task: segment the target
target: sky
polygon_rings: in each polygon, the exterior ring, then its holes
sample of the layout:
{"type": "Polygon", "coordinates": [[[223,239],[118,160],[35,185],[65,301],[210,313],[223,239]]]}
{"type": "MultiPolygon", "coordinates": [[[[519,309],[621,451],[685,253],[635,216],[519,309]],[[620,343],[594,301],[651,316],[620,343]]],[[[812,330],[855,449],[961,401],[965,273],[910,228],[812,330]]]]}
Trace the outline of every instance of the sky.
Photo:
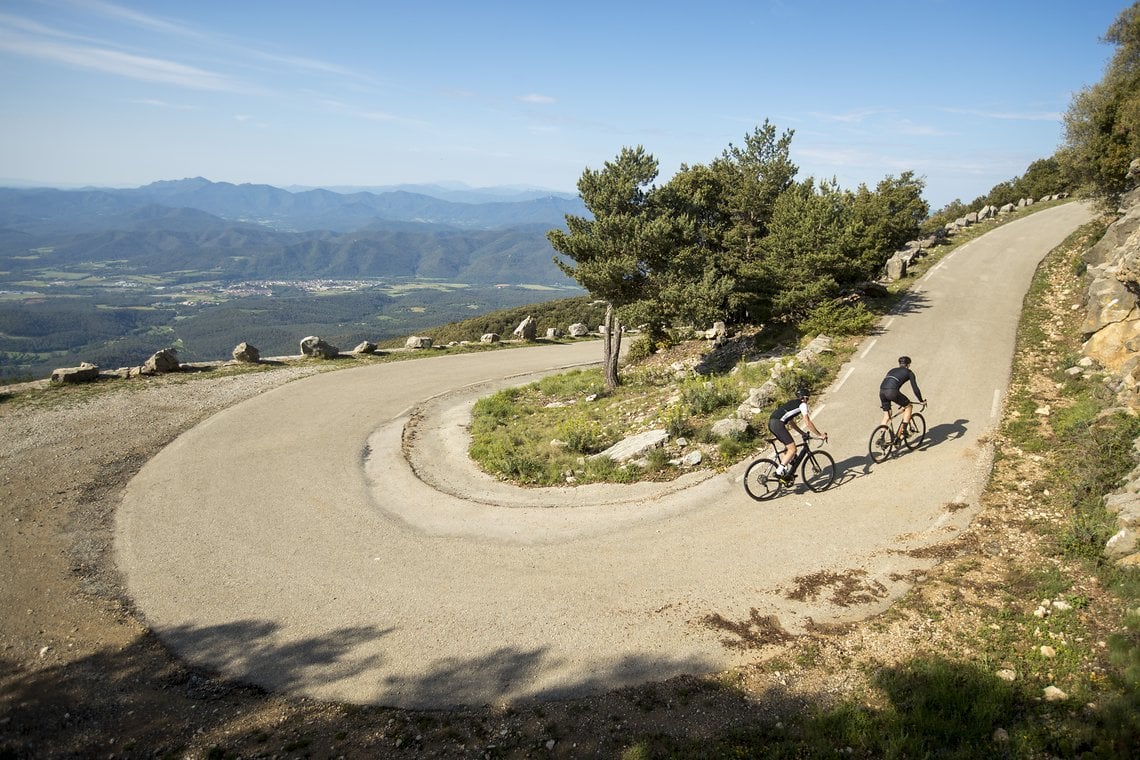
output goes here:
{"type": "Polygon", "coordinates": [[[1098,0],[776,0],[683,2],[430,0],[0,0],[0,185],[136,187],[155,181],[201,176],[214,181],[312,187],[373,187],[409,183],[460,183],[474,187],[521,186],[573,192],[584,169],[600,169],[627,147],[642,146],[659,161],[659,185],[684,165],[708,164],[766,122],[793,134],[790,153],[801,178],[833,179],[849,190],[910,171],[925,181],[924,196],[935,211],[956,199],[967,203],[1054,153],[1064,140],[1063,115],[1079,90],[1099,82],[1115,48],[1100,40],[1129,2],[1098,0]]]}

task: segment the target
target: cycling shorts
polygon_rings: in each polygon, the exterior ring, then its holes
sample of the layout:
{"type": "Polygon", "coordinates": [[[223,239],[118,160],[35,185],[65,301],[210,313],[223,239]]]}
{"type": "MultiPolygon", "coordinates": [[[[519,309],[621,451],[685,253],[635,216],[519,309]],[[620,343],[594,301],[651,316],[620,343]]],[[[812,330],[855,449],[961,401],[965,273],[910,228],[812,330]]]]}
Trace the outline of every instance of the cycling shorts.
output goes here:
{"type": "Polygon", "coordinates": [[[910,406],[912,401],[897,388],[891,389],[880,388],[880,395],[881,408],[887,412],[891,412],[891,403],[893,402],[902,407],[910,406]]]}
{"type": "Polygon", "coordinates": [[[787,428],[786,424],[777,417],[771,417],[768,422],[768,427],[770,431],[783,445],[788,445],[793,443],[793,437],[787,428]]]}

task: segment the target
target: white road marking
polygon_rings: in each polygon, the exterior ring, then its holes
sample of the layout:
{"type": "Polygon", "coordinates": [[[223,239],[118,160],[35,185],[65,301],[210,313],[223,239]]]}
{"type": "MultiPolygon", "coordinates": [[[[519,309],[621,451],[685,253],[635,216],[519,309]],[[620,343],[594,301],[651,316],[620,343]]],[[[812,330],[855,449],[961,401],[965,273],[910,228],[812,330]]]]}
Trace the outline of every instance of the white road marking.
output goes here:
{"type": "Polygon", "coordinates": [[[854,367],[850,367],[835,385],[832,389],[832,392],[838,391],[854,371],[854,367]]]}
{"type": "Polygon", "coordinates": [[[865,358],[877,342],[877,338],[871,340],[864,351],[860,356],[860,359],[865,358]]]}

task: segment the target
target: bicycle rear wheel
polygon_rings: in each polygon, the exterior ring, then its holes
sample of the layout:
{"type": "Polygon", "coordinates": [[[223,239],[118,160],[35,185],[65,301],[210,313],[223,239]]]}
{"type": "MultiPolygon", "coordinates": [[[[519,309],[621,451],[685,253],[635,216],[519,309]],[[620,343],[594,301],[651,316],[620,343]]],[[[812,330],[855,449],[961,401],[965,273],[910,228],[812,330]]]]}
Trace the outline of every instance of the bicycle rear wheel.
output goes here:
{"type": "Polygon", "coordinates": [[[890,427],[886,425],[879,425],[873,432],[870,438],[868,450],[871,460],[876,463],[880,463],[886,460],[892,452],[893,448],[893,435],[890,427]]]}
{"type": "Polygon", "coordinates": [[[747,468],[744,478],[744,487],[749,496],[756,500],[762,501],[772,499],[782,490],[783,484],[776,474],[777,462],[771,459],[762,458],[756,460],[747,468]]]}
{"type": "Polygon", "coordinates": [[[905,428],[905,444],[908,449],[914,449],[920,446],[924,439],[926,431],[926,425],[925,420],[920,413],[914,413],[905,428]]]}
{"type": "Polygon", "coordinates": [[[804,483],[814,492],[819,492],[828,488],[834,480],[835,474],[835,463],[833,457],[825,451],[810,451],[803,461],[801,468],[801,476],[804,483]]]}

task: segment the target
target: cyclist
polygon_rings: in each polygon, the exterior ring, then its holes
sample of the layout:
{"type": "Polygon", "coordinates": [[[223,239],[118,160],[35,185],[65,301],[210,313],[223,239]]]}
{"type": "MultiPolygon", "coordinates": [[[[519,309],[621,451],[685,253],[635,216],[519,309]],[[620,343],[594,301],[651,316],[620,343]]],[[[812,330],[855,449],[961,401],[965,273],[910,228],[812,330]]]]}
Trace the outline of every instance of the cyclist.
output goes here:
{"type": "Polygon", "coordinates": [[[912,403],[908,397],[901,392],[901,387],[909,381],[919,403],[926,403],[917,384],[916,376],[910,368],[911,358],[905,355],[898,358],[899,366],[889,370],[880,385],[879,396],[883,413],[883,425],[889,426],[892,401],[902,408],[904,424],[909,423],[912,413],[912,403]]]}
{"type": "Polygon", "coordinates": [[[789,425],[798,433],[804,436],[808,435],[797,425],[796,418],[802,415],[805,425],[812,433],[826,441],[828,434],[820,432],[811,419],[807,402],[810,396],[810,390],[805,386],[800,386],[797,390],[796,397],[779,406],[771,415],[768,422],[768,428],[777,439],[786,446],[777,469],[777,475],[783,479],[788,480],[794,476],[793,462],[798,450],[792,435],[787,429],[789,425]]]}

